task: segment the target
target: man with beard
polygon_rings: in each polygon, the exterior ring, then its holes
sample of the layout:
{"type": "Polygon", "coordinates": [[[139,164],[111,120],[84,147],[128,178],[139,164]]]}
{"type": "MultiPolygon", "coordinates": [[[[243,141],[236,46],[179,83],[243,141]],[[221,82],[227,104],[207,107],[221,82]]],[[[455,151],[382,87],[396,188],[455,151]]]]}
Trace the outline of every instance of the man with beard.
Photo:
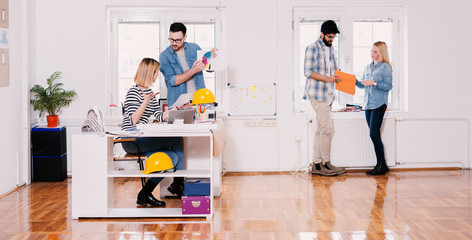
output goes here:
{"type": "MultiPolygon", "coordinates": [[[[170,45],[160,55],[159,61],[161,65],[160,70],[164,75],[167,88],[167,96],[168,106],[172,106],[177,100],[181,94],[192,93],[201,88],[206,88],[202,71],[205,67],[202,61],[197,59],[197,51],[202,49],[197,44],[193,43],[185,42],[187,29],[183,23],[176,22],[171,24],[168,38],[170,45]]],[[[170,192],[180,197],[183,193],[184,177],[175,177],[173,183],[166,189],[170,192]]]]}
{"type": "Polygon", "coordinates": [[[201,60],[197,59],[197,51],[202,49],[197,44],[193,43],[185,42],[187,37],[186,32],[187,30],[184,24],[177,22],[170,25],[169,39],[170,45],[160,55],[159,60],[161,64],[160,70],[164,75],[167,88],[167,97],[168,105],[170,106],[174,104],[181,94],[194,93],[197,89],[206,88],[202,71],[205,67],[201,60]]]}
{"type": "Polygon", "coordinates": [[[335,22],[331,20],[327,20],[321,26],[321,31],[320,38],[306,48],[304,63],[304,74],[307,78],[305,88],[304,98],[308,97],[316,114],[317,128],[315,133],[314,150],[314,158],[310,168],[313,175],[319,175],[332,176],[341,174],[346,171],[344,168],[333,166],[330,162],[331,140],[334,129],[333,123],[331,117],[331,107],[334,100],[334,81],[340,81],[335,74],[335,70],[338,69],[337,62],[332,44],[339,31],[335,22]]]}

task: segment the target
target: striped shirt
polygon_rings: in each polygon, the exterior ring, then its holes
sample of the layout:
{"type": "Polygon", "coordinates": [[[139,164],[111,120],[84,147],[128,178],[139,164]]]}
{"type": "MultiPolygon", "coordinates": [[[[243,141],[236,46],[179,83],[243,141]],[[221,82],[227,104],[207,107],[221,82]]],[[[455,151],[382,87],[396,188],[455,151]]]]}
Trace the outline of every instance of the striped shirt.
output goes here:
{"type": "MultiPolygon", "coordinates": [[[[137,85],[135,85],[129,89],[126,96],[125,100],[124,109],[124,116],[122,125],[121,129],[126,130],[134,128],[131,118],[131,115],[137,110],[144,100],[143,93],[149,94],[153,91],[151,89],[143,90],[139,89],[137,85]]],[[[151,115],[155,117],[158,121],[162,121],[163,114],[160,106],[157,99],[154,96],[149,102],[143,114],[139,120],[137,124],[147,124],[151,115]]]]}
{"type": "Polygon", "coordinates": [[[334,49],[332,46],[325,49],[325,45],[321,39],[319,39],[311,44],[307,46],[305,51],[304,68],[304,74],[307,79],[306,80],[305,90],[303,98],[306,99],[308,96],[320,101],[327,101],[327,94],[332,94],[334,87],[334,83],[330,83],[323,81],[318,81],[309,77],[315,72],[322,75],[329,76],[334,75],[335,70],[338,69],[337,62],[335,55],[334,49]]]}

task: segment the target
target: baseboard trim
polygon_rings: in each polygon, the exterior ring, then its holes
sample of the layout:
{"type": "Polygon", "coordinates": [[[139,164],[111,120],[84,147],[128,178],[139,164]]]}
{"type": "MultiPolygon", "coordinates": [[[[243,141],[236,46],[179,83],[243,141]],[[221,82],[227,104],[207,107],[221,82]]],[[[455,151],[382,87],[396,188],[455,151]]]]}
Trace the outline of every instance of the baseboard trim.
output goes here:
{"type": "MultiPolygon", "coordinates": [[[[291,171],[237,171],[231,172],[233,171],[228,171],[224,174],[226,175],[239,176],[244,176],[265,175],[290,174],[292,174],[291,171]]],[[[415,168],[392,168],[394,167],[388,169],[392,172],[397,172],[418,171],[416,172],[425,171],[435,171],[452,170],[456,171],[457,170],[463,170],[462,168],[458,167],[443,167],[415,168]]],[[[346,173],[355,173],[364,172],[372,168],[356,168],[354,169],[346,169],[346,173]]]]}
{"type": "Polygon", "coordinates": [[[13,189],[8,192],[1,195],[0,194],[0,199],[2,199],[7,196],[20,189],[26,186],[26,184],[24,184],[20,186],[13,189]]]}

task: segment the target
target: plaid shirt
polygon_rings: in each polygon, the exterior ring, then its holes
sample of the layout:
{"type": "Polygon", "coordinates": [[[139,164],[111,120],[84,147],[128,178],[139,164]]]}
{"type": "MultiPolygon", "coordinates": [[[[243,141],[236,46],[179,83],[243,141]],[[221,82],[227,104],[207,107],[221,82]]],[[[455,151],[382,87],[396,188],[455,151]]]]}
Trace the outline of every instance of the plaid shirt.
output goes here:
{"type": "Polygon", "coordinates": [[[323,101],[327,101],[327,93],[333,93],[334,83],[330,83],[322,81],[320,81],[310,78],[310,75],[315,72],[322,75],[334,75],[335,70],[338,69],[333,46],[329,47],[329,51],[330,65],[327,64],[325,58],[325,52],[324,47],[325,45],[321,39],[319,39],[311,44],[307,46],[305,53],[304,68],[304,74],[307,78],[306,81],[305,90],[303,98],[306,100],[307,96],[312,97],[317,100],[323,101]]]}

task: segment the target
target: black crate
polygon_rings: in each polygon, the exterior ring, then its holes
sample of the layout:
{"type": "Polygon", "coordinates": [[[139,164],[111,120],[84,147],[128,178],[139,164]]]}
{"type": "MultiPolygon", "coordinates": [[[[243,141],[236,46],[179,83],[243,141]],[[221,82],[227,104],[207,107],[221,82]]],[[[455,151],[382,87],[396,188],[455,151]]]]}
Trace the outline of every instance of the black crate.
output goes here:
{"type": "Polygon", "coordinates": [[[61,156],[67,152],[66,133],[66,127],[52,128],[46,128],[34,127],[31,132],[32,148],[32,156],[61,156]]]}
{"type": "Polygon", "coordinates": [[[67,177],[67,154],[63,154],[65,155],[54,157],[56,156],[33,156],[32,167],[33,171],[32,172],[32,177],[34,181],[39,182],[59,182],[65,180],[67,177]]]}

